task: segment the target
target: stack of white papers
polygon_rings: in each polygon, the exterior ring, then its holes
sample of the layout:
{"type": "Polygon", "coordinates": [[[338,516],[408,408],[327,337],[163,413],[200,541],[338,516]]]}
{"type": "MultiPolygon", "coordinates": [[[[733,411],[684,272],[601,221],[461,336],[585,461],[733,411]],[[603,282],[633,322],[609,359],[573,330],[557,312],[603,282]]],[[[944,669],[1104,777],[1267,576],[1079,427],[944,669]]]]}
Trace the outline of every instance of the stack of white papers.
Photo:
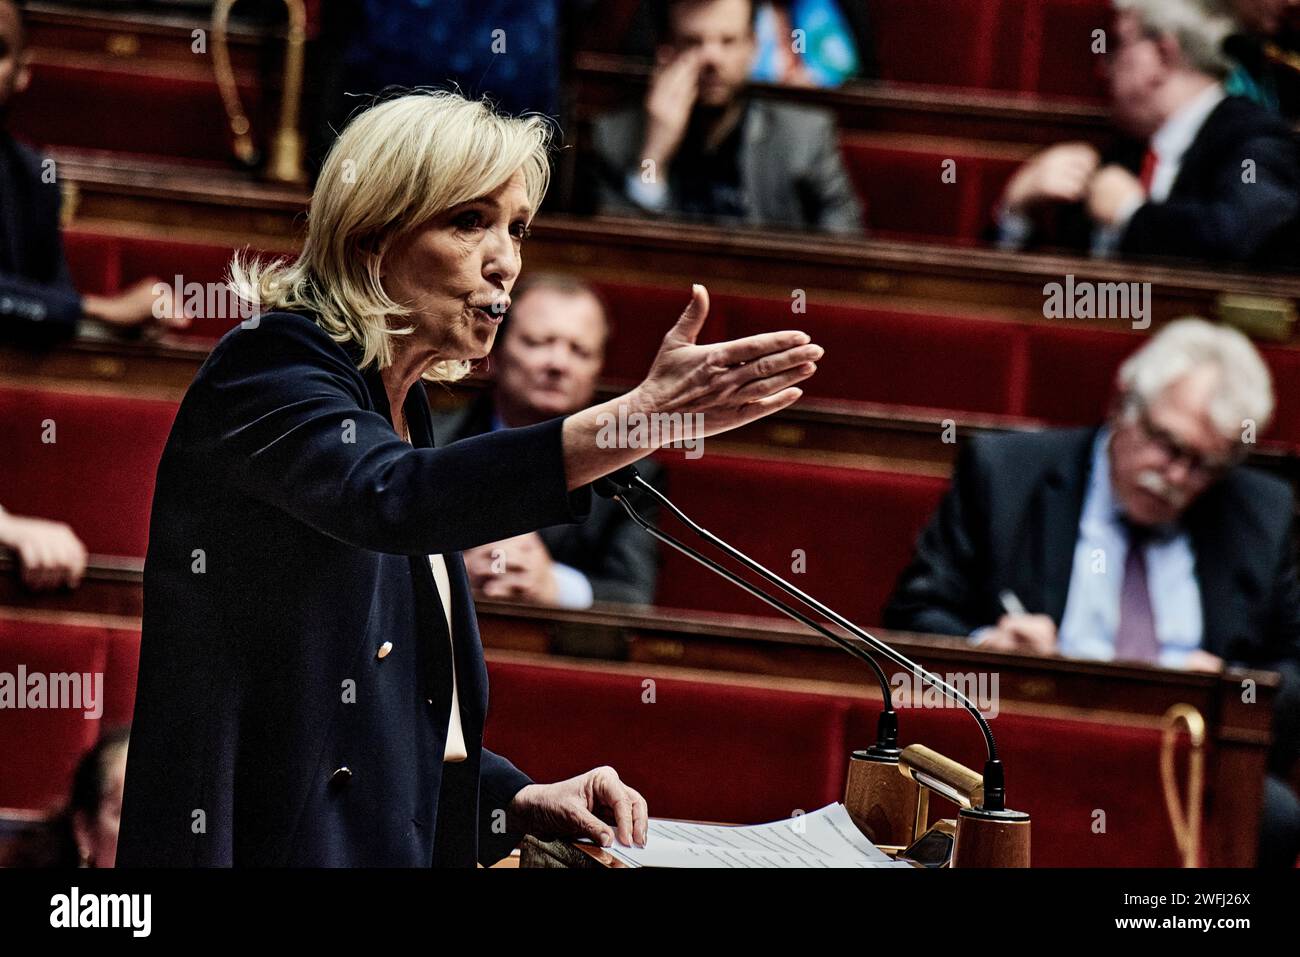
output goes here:
{"type": "Polygon", "coordinates": [[[649,820],[646,848],[624,847],[616,842],[604,850],[633,867],[698,868],[858,868],[909,867],[913,865],[891,859],[856,829],[844,805],[836,802],[817,811],[766,824],[747,826],[704,825],[654,819],[649,820]]]}

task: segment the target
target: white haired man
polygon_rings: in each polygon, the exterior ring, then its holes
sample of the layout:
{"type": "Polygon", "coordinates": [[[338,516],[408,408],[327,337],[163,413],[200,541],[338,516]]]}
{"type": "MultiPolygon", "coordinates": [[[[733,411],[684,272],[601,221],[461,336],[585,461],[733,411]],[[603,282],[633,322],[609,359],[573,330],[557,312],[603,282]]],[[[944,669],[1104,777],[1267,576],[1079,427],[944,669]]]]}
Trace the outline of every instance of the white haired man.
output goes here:
{"type": "Polygon", "coordinates": [[[1289,485],[1239,464],[1250,444],[1268,425],[1274,406],[1270,374],[1250,342],[1237,331],[1190,318],[1170,324],[1121,365],[1111,417],[1102,427],[982,436],[961,450],[949,494],[919,538],[915,558],[900,578],[883,617],[888,628],[963,636],[991,649],[1105,660],[1133,660],[1179,669],[1217,671],[1227,662],[1280,671],[1284,681],[1275,710],[1275,738],[1266,793],[1260,863],[1291,866],[1300,852],[1300,801],[1285,782],[1300,748],[1297,717],[1300,713],[1300,594],[1291,529],[1295,502],[1289,485]],[[1010,590],[1025,607],[1025,614],[1007,613],[1001,596],[1010,590]]]}
{"type": "Polygon", "coordinates": [[[1237,27],[1234,20],[1205,6],[1205,0],[1112,0],[1116,19],[1106,38],[1105,70],[1110,84],[1113,119],[1127,139],[1105,157],[1089,143],[1059,143],[1030,158],[1009,180],[998,207],[998,243],[1006,249],[1048,245],[1089,251],[1096,256],[1171,257],[1284,269],[1295,269],[1297,224],[1300,213],[1300,156],[1289,125],[1266,109],[1226,91],[1223,83],[1235,65],[1224,52],[1224,41],[1237,27]],[[1038,214],[1053,207],[1057,213],[1049,221],[1038,214]]]}

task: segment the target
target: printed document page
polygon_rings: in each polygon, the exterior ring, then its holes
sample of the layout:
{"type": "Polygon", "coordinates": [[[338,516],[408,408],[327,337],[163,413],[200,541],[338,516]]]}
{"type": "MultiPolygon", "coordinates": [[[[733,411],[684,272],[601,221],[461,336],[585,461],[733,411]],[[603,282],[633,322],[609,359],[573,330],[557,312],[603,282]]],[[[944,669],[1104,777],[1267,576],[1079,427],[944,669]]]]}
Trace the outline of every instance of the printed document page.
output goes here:
{"type": "Polygon", "coordinates": [[[616,842],[605,850],[629,865],[641,867],[702,867],[783,868],[832,867],[841,868],[912,867],[908,863],[894,861],[862,835],[841,803],[834,803],[816,811],[761,825],[741,826],[709,825],[650,819],[646,848],[624,847],[616,842]]]}

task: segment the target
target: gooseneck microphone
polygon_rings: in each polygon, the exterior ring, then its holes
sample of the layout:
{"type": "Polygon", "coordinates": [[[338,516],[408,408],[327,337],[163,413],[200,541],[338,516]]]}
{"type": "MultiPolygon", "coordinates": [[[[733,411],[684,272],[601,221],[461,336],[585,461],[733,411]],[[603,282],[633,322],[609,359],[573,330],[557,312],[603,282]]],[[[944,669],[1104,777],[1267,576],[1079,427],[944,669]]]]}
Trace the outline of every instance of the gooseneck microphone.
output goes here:
{"type": "MultiPolygon", "coordinates": [[[[876,756],[896,759],[902,750],[898,747],[898,723],[887,676],[870,653],[833,632],[821,623],[742,578],[724,566],[649,523],[623,496],[638,481],[662,496],[640,476],[632,465],[593,482],[593,489],[598,495],[619,501],[634,522],[653,537],[682,552],[722,577],[796,621],[810,628],[872,669],[880,686],[884,706],[877,724],[877,742],[868,750],[876,756]]],[[[761,566],[751,563],[754,570],[765,577],[777,578],[761,566]]]]}
{"type": "Polygon", "coordinates": [[[982,812],[1005,812],[1005,774],[991,729],[977,707],[962,693],[934,674],[816,599],[812,597],[693,521],[656,488],[645,480],[634,466],[627,466],[593,482],[594,493],[619,502],[634,522],[654,538],[684,554],[825,637],[837,646],[870,665],[881,683],[884,706],[878,730],[878,742],[871,750],[884,749],[897,755],[897,715],[893,708],[889,683],[878,663],[864,650],[832,632],[824,626],[742,578],[724,566],[650,523],[630,504],[626,492],[637,490],[651,495],[697,535],[790,596],[826,617],[875,651],[960,704],[974,717],[984,736],[987,752],[983,775],[984,782],[982,812]]]}

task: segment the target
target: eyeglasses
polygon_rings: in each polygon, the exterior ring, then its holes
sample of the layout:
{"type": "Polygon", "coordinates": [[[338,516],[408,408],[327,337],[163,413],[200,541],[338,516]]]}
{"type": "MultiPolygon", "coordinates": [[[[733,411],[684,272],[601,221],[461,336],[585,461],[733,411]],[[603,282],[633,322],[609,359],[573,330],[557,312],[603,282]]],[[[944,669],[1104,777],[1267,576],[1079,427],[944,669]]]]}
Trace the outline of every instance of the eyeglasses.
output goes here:
{"type": "Polygon", "coordinates": [[[1206,456],[1188,447],[1169,432],[1156,424],[1150,417],[1146,403],[1136,402],[1136,421],[1147,442],[1157,448],[1165,460],[1171,464],[1181,461],[1185,463],[1189,473],[1202,479],[1217,479],[1227,472],[1239,461],[1240,455],[1217,457],[1206,456]]]}

